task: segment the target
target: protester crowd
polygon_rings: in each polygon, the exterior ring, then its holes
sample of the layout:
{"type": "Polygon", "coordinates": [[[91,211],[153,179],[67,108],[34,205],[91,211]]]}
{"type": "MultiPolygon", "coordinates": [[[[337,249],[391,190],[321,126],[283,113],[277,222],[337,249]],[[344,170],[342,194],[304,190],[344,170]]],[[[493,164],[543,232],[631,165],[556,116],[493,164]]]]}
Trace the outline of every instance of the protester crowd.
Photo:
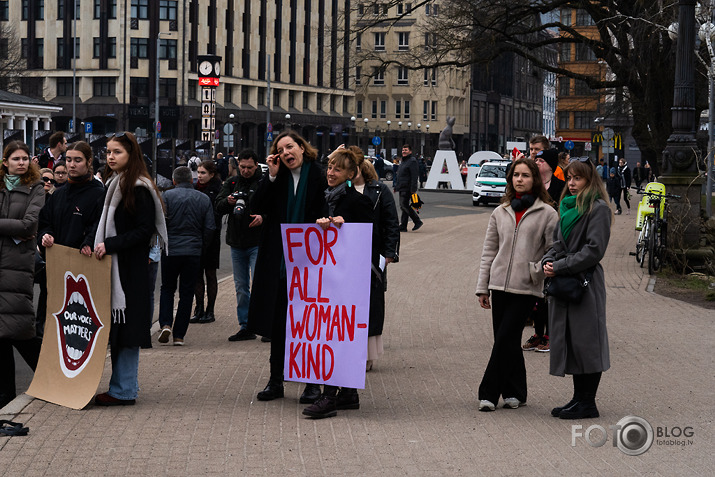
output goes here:
{"type": "MultiPolygon", "coordinates": [[[[411,205],[423,175],[409,145],[404,144],[392,191],[380,178],[359,148],[340,146],[319,164],[317,150],[295,131],[284,131],[275,138],[263,173],[256,153],[250,150],[202,162],[194,156],[172,172],[173,187],[161,192],[151,178],[136,138],[128,132],[114,134],[107,142],[107,164],[99,177],[95,175],[92,149],[83,141],[67,144],[63,133],[54,133],[47,151],[34,162],[26,145],[16,140],[5,147],[0,174],[0,408],[15,397],[13,347],[34,370],[37,365],[47,306],[47,279],[43,269],[47,250],[57,244],[76,249],[80,254],[101,260],[111,255],[111,331],[109,339],[112,372],[108,390],[94,397],[99,406],[134,405],[139,391],[138,366],[141,347],[150,347],[156,273],[161,266],[158,343],[184,346],[190,324],[208,324],[216,320],[217,272],[225,216],[225,241],[230,247],[236,298],[237,332],[227,338],[233,342],[257,339],[270,342],[270,379],[256,399],[266,401],[283,398],[287,294],[286,262],[283,256],[281,224],[314,223],[325,229],[353,222],[373,224],[367,362],[367,372],[382,353],[387,265],[399,260],[400,234],[412,219],[414,232],[425,224],[411,205]],[[33,281],[40,285],[38,310],[33,307],[33,281]],[[393,192],[399,193],[399,219],[393,192]],[[175,311],[174,300],[178,287],[179,302],[175,311]]],[[[619,214],[621,193],[628,210],[629,185],[649,180],[648,171],[639,164],[632,175],[624,162],[607,170],[586,159],[557,154],[545,137],[537,136],[530,141],[529,156],[518,155],[508,169],[506,196],[490,217],[480,263],[476,294],[481,307],[491,310],[495,342],[478,391],[479,411],[494,411],[501,397],[506,408],[518,408],[527,402],[527,385],[523,351],[551,352],[551,375],[572,374],[575,394],[567,404],[553,408],[552,415],[566,419],[598,417],[595,398],[601,374],[609,368],[602,258],[607,247],[612,216],[607,199],[614,200],[619,214]],[[589,283],[578,303],[555,293],[544,294],[545,279],[550,286],[569,276],[589,283]],[[519,342],[527,319],[534,322],[535,333],[523,345],[519,342]]],[[[331,418],[340,410],[360,408],[357,389],[307,383],[300,398],[306,417],[331,418]]]]}

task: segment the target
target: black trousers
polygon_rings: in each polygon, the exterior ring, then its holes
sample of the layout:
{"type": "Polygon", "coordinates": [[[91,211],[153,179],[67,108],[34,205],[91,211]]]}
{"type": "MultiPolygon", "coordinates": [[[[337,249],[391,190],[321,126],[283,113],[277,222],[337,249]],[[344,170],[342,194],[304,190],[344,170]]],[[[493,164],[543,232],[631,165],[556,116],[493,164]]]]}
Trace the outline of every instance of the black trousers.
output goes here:
{"type": "Polygon", "coordinates": [[[402,212],[400,227],[406,228],[410,218],[416,224],[421,223],[421,219],[412,207],[410,207],[410,199],[412,194],[408,192],[399,192],[399,201],[402,212]]]}
{"type": "Polygon", "coordinates": [[[548,335],[548,303],[545,298],[536,298],[536,306],[533,312],[534,329],[536,335],[541,336],[548,335]]]}
{"type": "Polygon", "coordinates": [[[521,338],[526,318],[530,313],[534,305],[535,297],[531,295],[521,295],[492,290],[491,295],[492,318],[494,333],[494,346],[481,383],[478,394],[480,400],[489,400],[496,405],[500,396],[507,398],[516,398],[522,402],[526,402],[527,394],[526,370],[521,345],[521,338]]]}
{"type": "Polygon", "coordinates": [[[39,357],[42,342],[41,338],[34,337],[28,340],[0,339],[0,403],[11,400],[16,396],[15,379],[15,362],[13,348],[16,348],[22,357],[34,372],[36,368],[39,357]]]}

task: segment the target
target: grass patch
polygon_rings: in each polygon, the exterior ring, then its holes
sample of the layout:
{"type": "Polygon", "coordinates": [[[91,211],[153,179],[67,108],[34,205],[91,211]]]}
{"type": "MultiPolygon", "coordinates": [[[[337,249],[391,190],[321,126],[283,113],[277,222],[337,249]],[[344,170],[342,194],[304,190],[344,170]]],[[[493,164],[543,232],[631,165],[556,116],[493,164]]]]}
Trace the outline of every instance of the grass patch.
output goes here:
{"type": "Polygon", "coordinates": [[[674,272],[670,269],[664,269],[657,274],[656,285],[653,292],[709,309],[715,309],[715,277],[697,273],[685,275],[681,275],[674,272]]]}

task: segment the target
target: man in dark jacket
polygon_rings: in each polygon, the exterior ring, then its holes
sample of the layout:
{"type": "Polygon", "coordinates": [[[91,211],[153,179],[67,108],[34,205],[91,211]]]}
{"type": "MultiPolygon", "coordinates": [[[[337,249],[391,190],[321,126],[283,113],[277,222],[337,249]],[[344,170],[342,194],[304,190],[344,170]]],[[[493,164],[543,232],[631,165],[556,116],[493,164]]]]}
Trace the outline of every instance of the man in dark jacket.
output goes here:
{"type": "Polygon", "coordinates": [[[238,175],[231,177],[225,181],[217,198],[216,207],[217,214],[228,214],[228,220],[226,234],[226,242],[231,248],[234,281],[237,305],[236,309],[239,326],[239,331],[229,337],[229,341],[239,341],[256,339],[256,335],[247,329],[249,302],[250,304],[250,284],[255,272],[255,266],[263,220],[263,216],[248,213],[256,206],[252,200],[262,175],[261,170],[258,166],[258,155],[252,150],[243,150],[238,157],[238,175]]]}
{"type": "Polygon", "coordinates": [[[164,253],[161,260],[161,273],[162,279],[160,301],[159,321],[162,328],[158,339],[159,343],[167,343],[172,330],[174,345],[183,345],[189,322],[196,283],[200,271],[202,248],[208,243],[215,228],[213,209],[211,201],[207,195],[193,188],[191,169],[182,165],[174,170],[173,177],[175,188],[165,191],[163,197],[166,208],[166,222],[168,237],[168,254],[164,253]],[[180,280],[179,289],[179,300],[175,319],[172,318],[174,305],[174,296],[177,286],[177,280],[180,280]]]}
{"type": "Polygon", "coordinates": [[[411,146],[405,144],[402,148],[402,161],[398,169],[395,191],[399,193],[399,200],[402,213],[400,227],[400,231],[407,231],[407,225],[410,218],[414,222],[413,231],[417,230],[423,225],[423,221],[419,217],[415,211],[410,205],[410,199],[412,194],[416,193],[418,189],[419,171],[419,167],[416,159],[412,154],[411,146]]]}
{"type": "Polygon", "coordinates": [[[49,145],[38,158],[40,168],[48,168],[53,169],[55,164],[59,161],[64,159],[64,153],[66,152],[67,144],[67,140],[63,131],[57,131],[50,136],[49,145]]]}

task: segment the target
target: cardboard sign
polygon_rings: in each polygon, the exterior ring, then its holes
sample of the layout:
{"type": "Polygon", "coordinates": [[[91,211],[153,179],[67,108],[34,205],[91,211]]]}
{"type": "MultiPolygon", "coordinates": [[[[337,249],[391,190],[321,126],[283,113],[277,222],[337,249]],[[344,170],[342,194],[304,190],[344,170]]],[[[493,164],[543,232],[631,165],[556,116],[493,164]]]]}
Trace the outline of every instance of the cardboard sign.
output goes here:
{"type": "Polygon", "coordinates": [[[46,250],[46,265],[48,294],[45,332],[38,364],[34,377],[27,394],[44,400],[75,409],[80,409],[87,405],[96,392],[104,369],[111,319],[110,277],[111,257],[107,256],[101,261],[80,254],[79,250],[55,244],[46,250]]]}
{"type": "Polygon", "coordinates": [[[332,226],[325,231],[315,224],[285,224],[281,225],[287,278],[288,307],[286,319],[286,350],[284,364],[284,379],[290,381],[320,383],[362,389],[365,383],[370,292],[372,224],[345,223],[339,230],[332,226]]]}

